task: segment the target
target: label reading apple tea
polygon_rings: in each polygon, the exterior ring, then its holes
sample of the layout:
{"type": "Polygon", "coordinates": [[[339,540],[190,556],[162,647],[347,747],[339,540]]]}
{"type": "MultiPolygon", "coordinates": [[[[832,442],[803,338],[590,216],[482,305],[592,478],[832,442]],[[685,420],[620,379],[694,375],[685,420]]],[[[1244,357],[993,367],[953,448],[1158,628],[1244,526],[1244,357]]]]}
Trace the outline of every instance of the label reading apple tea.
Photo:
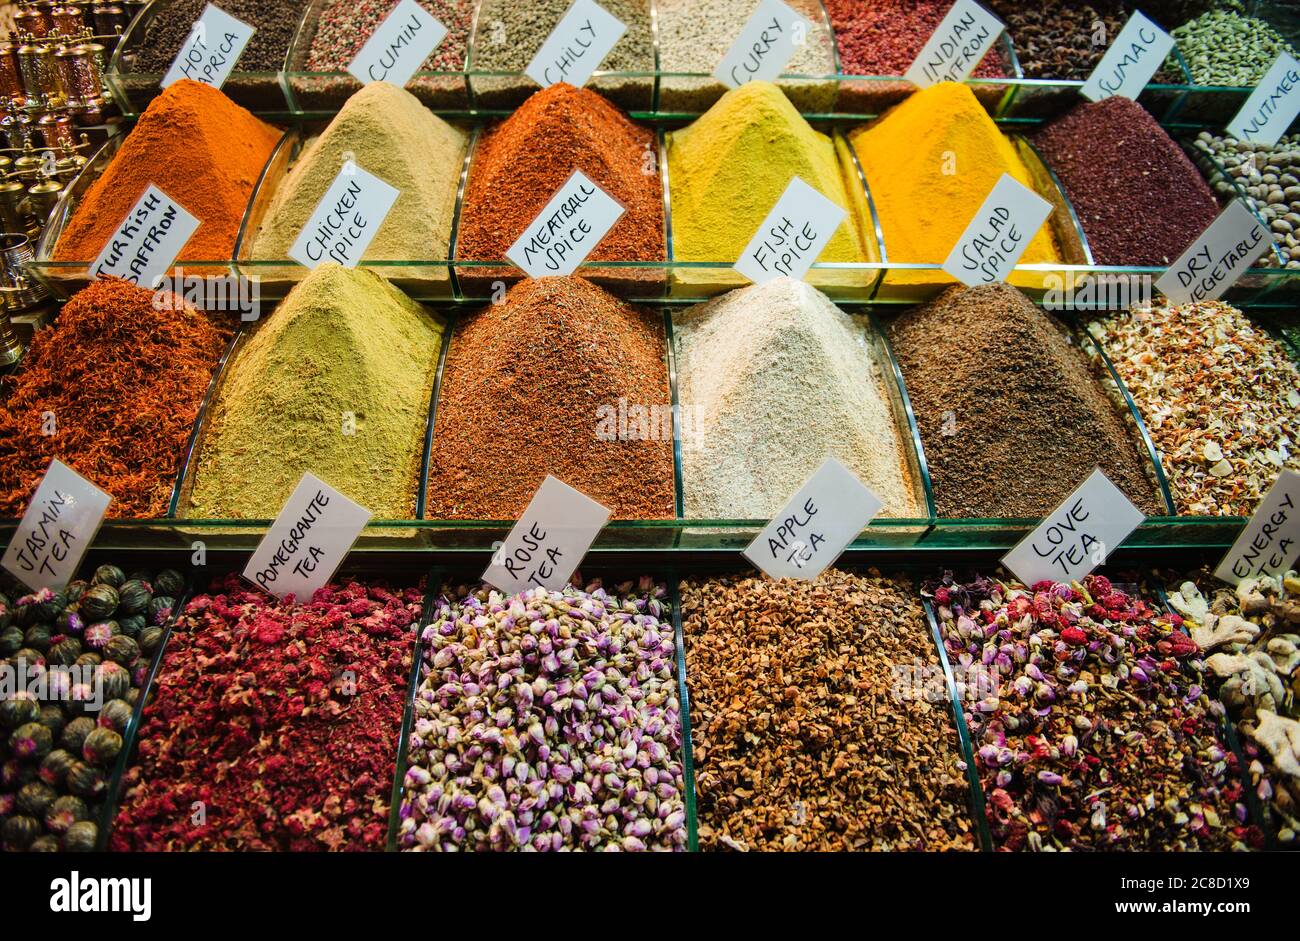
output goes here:
{"type": "Polygon", "coordinates": [[[1004,172],[944,262],[942,270],[971,287],[1005,281],[1052,210],[1052,204],[1004,172]]]}
{"type": "Polygon", "coordinates": [[[1300,556],[1300,474],[1290,470],[1283,470],[1260,504],[1248,523],[1215,571],[1216,577],[1235,586],[1245,578],[1280,575],[1289,570],[1300,556]]]}
{"type": "Polygon", "coordinates": [[[385,81],[400,86],[406,85],[449,33],[446,27],[414,0],[401,0],[375,30],[349,65],[347,71],[362,83],[385,81]]]}
{"type": "Polygon", "coordinates": [[[1270,232],[1242,200],[1234,200],[1204,231],[1165,273],[1155,282],[1155,287],[1174,305],[1218,300],[1272,244],[1270,232]]]}
{"type": "Polygon", "coordinates": [[[348,160],[317,206],[287,254],[311,270],[324,262],[332,261],[350,269],[357,266],[400,194],[397,189],[348,160]]]}
{"type": "Polygon", "coordinates": [[[782,276],[801,280],[821,253],[847,215],[846,211],[800,178],[795,177],[790,182],[733,267],[756,285],[782,276]]]}
{"type": "Polygon", "coordinates": [[[1270,147],[1277,143],[1300,113],[1300,63],[1290,54],[1282,52],[1226,129],[1234,137],[1270,147]]]}
{"type": "Polygon", "coordinates": [[[1112,96],[1120,96],[1135,100],[1161,66],[1175,46],[1174,38],[1137,10],[1129,19],[1081,89],[1081,95],[1092,101],[1099,101],[1112,96]]]}
{"type": "Polygon", "coordinates": [[[33,590],[61,590],[72,580],[103,521],[112,498],[55,458],[49,466],[13,535],[0,562],[5,569],[33,590]]]}
{"type": "Polygon", "coordinates": [[[799,49],[807,43],[813,24],[780,0],[763,0],[745,24],[739,35],[712,74],[718,81],[731,88],[735,88],[754,80],[773,81],[782,74],[786,66],[799,49]]]}
{"type": "Polygon", "coordinates": [[[578,87],[583,87],[627,29],[627,25],[592,0],[576,0],[548,37],[525,70],[525,74],[544,88],[563,81],[578,87]]]}
{"type": "Polygon", "coordinates": [[[89,268],[90,277],[110,276],[122,278],[136,285],[152,287],[157,279],[168,272],[186,244],[200,225],[200,221],[154,185],[150,184],[89,268]]]}
{"type": "Polygon", "coordinates": [[[970,75],[1006,28],[1000,20],[973,0],[956,0],[904,76],[917,87],[925,88],[943,81],[961,82],[970,75]]]}
{"type": "Polygon", "coordinates": [[[219,89],[234,70],[237,62],[245,47],[255,32],[255,28],[231,16],[212,4],[208,4],[199,18],[195,23],[160,85],[164,89],[180,79],[192,79],[219,89]]]}
{"type": "Polygon", "coordinates": [[[611,516],[610,510],[549,474],[483,574],[482,580],[508,595],[539,587],[557,591],[564,587],[611,516]]]}
{"type": "Polygon", "coordinates": [[[575,170],[542,210],[507,251],[505,257],[532,277],[571,275],[605,236],[626,210],[621,204],[579,171],[575,170]]]}

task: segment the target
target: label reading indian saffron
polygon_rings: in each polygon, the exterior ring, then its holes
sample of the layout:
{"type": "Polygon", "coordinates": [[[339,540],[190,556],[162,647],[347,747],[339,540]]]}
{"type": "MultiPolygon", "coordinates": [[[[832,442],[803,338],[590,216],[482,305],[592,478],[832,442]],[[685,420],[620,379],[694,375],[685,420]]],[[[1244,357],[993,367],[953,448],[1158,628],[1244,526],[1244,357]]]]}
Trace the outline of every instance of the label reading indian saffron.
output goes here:
{"type": "Polygon", "coordinates": [[[834,456],[828,456],[822,465],[744,551],[743,556],[770,577],[814,580],[839,557],[883,507],[882,501],[834,456]]]}
{"type": "Polygon", "coordinates": [[[548,475],[503,543],[494,554],[482,577],[484,581],[501,591],[512,594],[539,587],[551,590],[562,590],[611,516],[610,510],[554,477],[548,475]]]}
{"type": "Polygon", "coordinates": [[[576,169],[506,253],[505,257],[532,277],[571,275],[606,235],[626,210],[621,204],[576,169]]]}
{"type": "Polygon", "coordinates": [[[971,287],[1005,281],[1053,209],[1051,204],[1008,174],[1004,173],[970,222],[943,265],[943,270],[966,285],[971,287]]]}
{"type": "Polygon", "coordinates": [[[1002,563],[1026,585],[1048,580],[1067,583],[1081,579],[1103,563],[1106,559],[1146,518],[1105,475],[1097,469],[1035,529],[1002,559],[1002,563]]]}
{"type": "Polygon", "coordinates": [[[200,225],[200,221],[154,185],[150,184],[104,247],[89,270],[90,277],[111,276],[122,278],[136,285],[152,287],[157,279],[168,273],[186,244],[200,225]]]}
{"type": "Polygon", "coordinates": [[[304,601],[330,581],[371,517],[371,512],[343,495],[310,473],[305,473],[245,568],[243,577],[281,600],[291,594],[304,601]]]}
{"type": "Polygon", "coordinates": [[[1288,571],[1300,556],[1300,473],[1284,469],[1214,573],[1216,577],[1235,586],[1246,578],[1278,575],[1288,571]]]}
{"type": "Polygon", "coordinates": [[[956,0],[904,76],[907,80],[922,88],[944,81],[960,82],[971,74],[1005,29],[1004,24],[995,16],[973,0],[956,0]]]}
{"type": "Polygon", "coordinates": [[[400,86],[405,86],[448,34],[447,28],[414,0],[401,0],[375,30],[348,67],[347,71],[362,83],[385,81],[400,86]]]}
{"type": "Polygon", "coordinates": [[[800,178],[795,176],[790,182],[733,267],[752,282],[760,284],[779,277],[802,279],[821,253],[847,215],[846,211],[800,178]]]}
{"type": "Polygon", "coordinates": [[[795,53],[806,44],[814,24],[779,0],[763,0],[745,24],[739,35],[713,73],[714,77],[728,87],[735,88],[754,80],[773,81],[780,76],[795,53]]]}
{"type": "Polygon", "coordinates": [[[1175,45],[1174,38],[1139,11],[1131,16],[1081,89],[1081,95],[1092,101],[1099,101],[1112,96],[1120,96],[1135,100],[1169,55],[1175,45]]]}
{"type": "Polygon", "coordinates": [[[180,79],[192,79],[219,89],[234,70],[239,58],[256,29],[232,16],[212,4],[208,4],[199,18],[194,24],[187,38],[159,86],[165,89],[180,79]]]}
{"type": "Polygon", "coordinates": [[[1220,298],[1272,244],[1270,232],[1242,200],[1234,200],[1204,231],[1165,273],[1155,283],[1155,287],[1173,304],[1214,301],[1220,298]]]}
{"type": "Polygon", "coordinates": [[[357,266],[400,194],[397,189],[348,160],[317,206],[288,253],[291,258],[312,270],[323,262],[333,261],[349,268],[357,266]]]}
{"type": "Polygon", "coordinates": [[[525,70],[525,74],[544,88],[562,82],[579,87],[583,87],[627,29],[626,25],[592,0],[576,0],[542,45],[525,70]]]}
{"type": "Polygon", "coordinates": [[[1290,54],[1282,53],[1270,68],[1240,110],[1227,127],[1228,133],[1234,137],[1270,147],[1276,144],[1300,113],[1300,63],[1290,54]]]}
{"type": "Polygon", "coordinates": [[[102,522],[112,498],[55,458],[51,463],[13,535],[0,563],[9,572],[33,590],[61,590],[74,577],[102,522]]]}

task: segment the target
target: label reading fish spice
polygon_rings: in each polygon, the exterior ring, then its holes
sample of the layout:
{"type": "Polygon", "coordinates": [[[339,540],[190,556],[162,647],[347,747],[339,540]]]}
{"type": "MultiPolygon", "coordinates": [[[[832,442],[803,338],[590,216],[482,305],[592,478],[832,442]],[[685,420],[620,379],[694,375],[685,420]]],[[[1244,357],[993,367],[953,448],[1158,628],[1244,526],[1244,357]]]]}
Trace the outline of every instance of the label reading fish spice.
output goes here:
{"type": "Polygon", "coordinates": [[[1271,245],[1271,237],[1268,230],[1243,201],[1235,199],[1154,284],[1174,305],[1218,300],[1271,245]]]}
{"type": "Polygon", "coordinates": [[[1004,172],[965,230],[941,269],[969,287],[1004,282],[1052,211],[1052,204],[1004,172]]]}
{"type": "Polygon", "coordinates": [[[349,268],[357,266],[400,194],[397,189],[348,160],[315,209],[288,253],[290,257],[312,270],[323,262],[332,261],[349,268]]]}
{"type": "Polygon", "coordinates": [[[610,510],[549,474],[483,574],[484,581],[509,595],[538,587],[557,591],[564,587],[611,516],[610,510]]]}
{"type": "Polygon", "coordinates": [[[604,237],[626,210],[621,204],[576,169],[506,253],[505,257],[532,277],[571,275],[604,237]]]}
{"type": "Polygon", "coordinates": [[[139,286],[152,287],[157,279],[168,272],[186,244],[200,225],[200,221],[151,183],[104,247],[88,271],[92,279],[102,276],[119,277],[139,286]]]}
{"type": "Polygon", "coordinates": [[[1169,55],[1175,44],[1174,38],[1139,11],[1134,12],[1081,89],[1081,94],[1092,102],[1113,96],[1120,96],[1135,100],[1169,55]]]}
{"type": "Polygon", "coordinates": [[[305,601],[330,581],[371,517],[371,512],[343,495],[310,473],[305,473],[243,571],[243,577],[281,600],[290,594],[305,601]]]}
{"type": "Polygon", "coordinates": [[[1300,63],[1290,54],[1283,52],[1273,64],[1226,129],[1232,137],[1271,147],[1277,143],[1300,113],[1300,63]]]}
{"type": "Polygon", "coordinates": [[[790,182],[751,240],[733,268],[754,283],[760,284],[779,277],[802,279],[821,253],[847,215],[847,211],[796,176],[790,182]]]}
{"type": "Polygon", "coordinates": [[[255,31],[253,27],[231,16],[212,4],[208,4],[195,24],[160,84],[163,89],[181,79],[195,80],[219,89],[234,70],[239,58],[255,31]]]}
{"type": "Polygon", "coordinates": [[[51,463],[15,531],[0,563],[9,572],[33,590],[61,590],[73,578],[102,523],[112,498],[55,458],[51,463]]]}
{"type": "Polygon", "coordinates": [[[401,0],[398,4],[375,30],[349,65],[347,71],[363,83],[384,81],[400,86],[405,86],[449,33],[447,28],[414,0],[401,0]]]}
{"type": "Polygon", "coordinates": [[[835,457],[829,455],[823,464],[745,550],[743,556],[772,578],[815,579],[839,557],[883,507],[881,500],[835,457]]]}
{"type": "Polygon", "coordinates": [[[1300,473],[1284,469],[1275,483],[1266,494],[1252,517],[1215,571],[1216,577],[1235,586],[1246,578],[1278,575],[1288,571],[1300,556],[1300,473]]]}
{"type": "Polygon", "coordinates": [[[576,0],[548,37],[525,70],[525,74],[544,88],[560,82],[582,87],[627,30],[627,26],[592,0],[576,0]]]}
{"type": "Polygon", "coordinates": [[[944,81],[960,82],[969,76],[992,47],[1006,27],[1000,20],[973,0],[956,0],[904,76],[907,80],[922,88],[944,81]]]}
{"type": "Polygon", "coordinates": [[[1035,529],[1001,560],[1026,586],[1048,580],[1068,583],[1082,578],[1104,563],[1106,559],[1146,518],[1105,475],[1099,468],[1035,529]]]}
{"type": "Polygon", "coordinates": [[[737,38],[714,71],[714,77],[728,87],[735,88],[754,80],[772,81],[779,77],[792,57],[807,41],[814,24],[779,0],[763,0],[745,24],[737,38]]]}

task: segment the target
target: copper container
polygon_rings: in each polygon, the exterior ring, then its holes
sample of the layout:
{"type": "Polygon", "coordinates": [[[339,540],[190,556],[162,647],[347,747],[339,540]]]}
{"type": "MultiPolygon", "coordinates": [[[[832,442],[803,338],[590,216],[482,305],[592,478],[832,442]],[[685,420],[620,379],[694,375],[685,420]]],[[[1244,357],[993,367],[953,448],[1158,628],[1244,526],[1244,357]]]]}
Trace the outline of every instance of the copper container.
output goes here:
{"type": "Polygon", "coordinates": [[[25,95],[21,78],[16,51],[17,47],[13,43],[3,42],[0,46],[0,100],[12,101],[21,106],[25,104],[25,95]]]}
{"type": "Polygon", "coordinates": [[[52,20],[46,13],[35,7],[27,7],[17,11],[14,15],[14,28],[17,35],[28,34],[35,38],[44,38],[52,27],[52,20]]]}
{"type": "Polygon", "coordinates": [[[22,203],[26,194],[26,187],[20,182],[16,181],[0,182],[0,227],[8,231],[19,232],[27,230],[27,224],[22,209],[22,203]]]}
{"type": "Polygon", "coordinates": [[[124,31],[131,20],[122,5],[114,3],[96,3],[91,11],[94,33],[99,36],[112,36],[124,31]]]}
{"type": "Polygon", "coordinates": [[[87,45],[78,45],[70,47],[62,47],[54,54],[62,83],[66,91],[69,105],[75,109],[87,107],[94,101],[102,96],[100,73],[92,55],[92,51],[87,45]]]}
{"type": "Polygon", "coordinates": [[[47,180],[30,186],[27,190],[27,211],[36,224],[37,230],[43,227],[55,209],[63,189],[62,184],[54,180],[47,180]]]}
{"type": "Polygon", "coordinates": [[[77,36],[85,27],[82,9],[76,6],[62,5],[54,8],[51,14],[54,30],[65,36],[77,36]]]}
{"type": "Polygon", "coordinates": [[[56,150],[66,145],[71,146],[75,144],[72,120],[66,113],[48,113],[43,115],[36,121],[35,128],[38,146],[56,150]]]}
{"type": "Polygon", "coordinates": [[[66,105],[67,100],[55,58],[54,47],[28,43],[18,47],[17,54],[20,74],[29,105],[42,109],[59,108],[66,105]]]}

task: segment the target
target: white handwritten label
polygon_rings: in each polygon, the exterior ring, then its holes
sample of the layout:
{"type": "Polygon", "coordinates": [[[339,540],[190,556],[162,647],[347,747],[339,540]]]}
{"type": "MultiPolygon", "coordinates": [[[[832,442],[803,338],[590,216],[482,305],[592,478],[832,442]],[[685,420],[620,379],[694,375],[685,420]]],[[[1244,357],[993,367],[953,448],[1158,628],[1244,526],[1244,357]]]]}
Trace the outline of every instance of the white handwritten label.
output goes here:
{"type": "Polygon", "coordinates": [[[525,70],[525,74],[544,88],[562,82],[579,87],[583,87],[627,29],[626,25],[592,0],[576,0],[548,37],[525,70]]]}
{"type": "Polygon", "coordinates": [[[1217,300],[1271,247],[1271,236],[1268,230],[1243,201],[1235,199],[1154,284],[1174,305],[1217,300]]]}
{"type": "Polygon", "coordinates": [[[1081,579],[1101,564],[1146,518],[1105,475],[1098,469],[1034,530],[1001,560],[1026,586],[1048,580],[1067,583],[1081,579]]]}
{"type": "Polygon", "coordinates": [[[0,562],[6,570],[32,589],[61,590],[74,576],[101,525],[112,498],[55,458],[42,479],[0,562]]]}
{"type": "Polygon", "coordinates": [[[960,82],[970,75],[998,39],[1005,27],[997,17],[972,0],[956,0],[906,73],[905,78],[921,89],[943,81],[960,82]]]}
{"type": "Polygon", "coordinates": [[[966,285],[971,287],[1005,281],[1053,209],[1051,204],[1008,174],[1003,174],[969,224],[943,265],[943,270],[966,285]]]}
{"type": "Polygon", "coordinates": [[[281,600],[291,594],[304,602],[330,581],[371,517],[371,512],[343,495],[310,473],[305,473],[243,571],[243,577],[281,600]]]}
{"type": "Polygon", "coordinates": [[[1176,44],[1174,38],[1139,11],[1135,11],[1081,88],[1081,95],[1092,101],[1099,101],[1108,97],[1120,96],[1135,100],[1170,54],[1176,44]]]}
{"type": "Polygon", "coordinates": [[[151,287],[156,279],[168,272],[200,224],[198,219],[154,185],[150,184],[104,247],[89,270],[90,277],[111,276],[122,278],[134,284],[151,287]]]}
{"type": "Polygon", "coordinates": [[[846,210],[796,176],[790,182],[751,240],[733,268],[755,284],[781,277],[802,279],[830,240],[846,216],[846,210]]]}
{"type": "Polygon", "coordinates": [[[1228,133],[1234,137],[1271,147],[1277,143],[1300,113],[1300,63],[1290,54],[1282,53],[1274,63],[1227,127],[1228,133]]]}
{"type": "Polygon", "coordinates": [[[773,81],[781,75],[792,57],[808,40],[813,24],[780,0],[763,0],[743,27],[739,35],[713,73],[716,80],[734,89],[753,80],[773,81]]]}
{"type": "Polygon", "coordinates": [[[362,83],[385,81],[400,86],[405,86],[449,33],[447,28],[414,0],[402,0],[378,26],[349,65],[347,71],[362,83]]]}
{"type": "Polygon", "coordinates": [[[610,517],[610,510],[549,474],[483,574],[484,581],[509,595],[538,587],[557,591],[565,586],[610,517]]]}
{"type": "Polygon", "coordinates": [[[324,262],[333,261],[349,268],[356,267],[379,230],[400,194],[397,189],[348,160],[317,206],[288,253],[291,258],[311,269],[324,262]]]}
{"type": "Polygon", "coordinates": [[[208,4],[199,18],[193,25],[187,38],[160,84],[163,89],[181,79],[195,80],[219,89],[234,70],[237,62],[245,47],[255,32],[255,28],[231,16],[212,4],[208,4]]]}
{"type": "Polygon", "coordinates": [[[1266,494],[1253,515],[1215,572],[1217,578],[1234,585],[1247,578],[1282,574],[1294,566],[1300,555],[1300,473],[1283,469],[1278,479],[1266,494]]]}
{"type": "Polygon", "coordinates": [[[881,500],[835,457],[829,455],[823,464],[745,550],[743,555],[770,577],[814,580],[839,557],[883,507],[881,500]]]}
{"type": "Polygon", "coordinates": [[[580,171],[576,169],[506,253],[505,257],[532,277],[571,275],[601,241],[625,211],[623,206],[580,171]]]}

